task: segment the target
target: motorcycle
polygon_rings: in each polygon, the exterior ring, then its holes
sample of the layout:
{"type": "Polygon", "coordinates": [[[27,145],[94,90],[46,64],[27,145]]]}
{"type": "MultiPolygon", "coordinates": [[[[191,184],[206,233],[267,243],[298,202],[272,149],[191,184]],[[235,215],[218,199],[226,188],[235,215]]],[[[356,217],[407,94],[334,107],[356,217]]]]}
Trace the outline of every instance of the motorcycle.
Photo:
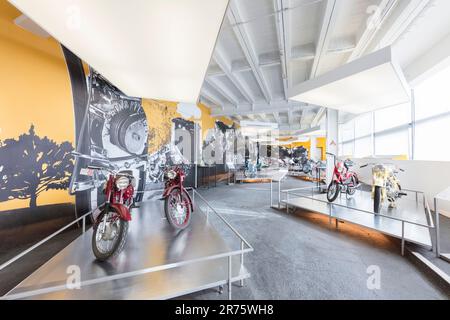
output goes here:
{"type": "Polygon", "coordinates": [[[333,173],[332,180],[328,187],[327,192],[327,198],[329,202],[334,202],[340,192],[344,192],[350,197],[355,194],[356,190],[359,186],[359,181],[357,176],[355,172],[350,171],[350,169],[353,165],[352,161],[348,159],[344,161],[338,161],[336,155],[330,153],[326,153],[334,158],[334,168],[333,173]]]}
{"type": "Polygon", "coordinates": [[[92,250],[98,261],[104,261],[119,254],[125,245],[128,233],[128,226],[131,219],[131,209],[134,203],[133,196],[136,184],[134,176],[124,171],[118,171],[118,168],[111,165],[115,168],[105,167],[88,166],[86,170],[88,170],[81,174],[92,175],[105,171],[109,173],[106,181],[103,186],[103,192],[105,196],[105,202],[96,209],[94,211],[92,215],[93,219],[92,250]]]}
{"type": "Polygon", "coordinates": [[[184,229],[189,225],[191,218],[191,214],[193,211],[193,204],[190,196],[183,185],[186,176],[183,170],[180,166],[173,166],[175,167],[170,167],[164,172],[165,188],[161,200],[164,200],[164,207],[165,215],[170,225],[176,229],[180,230],[184,229]]]}
{"type": "MultiPolygon", "coordinates": [[[[401,191],[401,187],[400,182],[396,175],[398,171],[394,165],[390,164],[381,164],[369,163],[361,166],[362,169],[372,164],[372,197],[374,200],[374,212],[379,213],[381,209],[382,204],[386,198],[389,203],[389,208],[396,208],[396,200],[402,196],[406,196],[407,194],[401,191]]],[[[403,168],[398,170],[404,172],[403,168]]]]}

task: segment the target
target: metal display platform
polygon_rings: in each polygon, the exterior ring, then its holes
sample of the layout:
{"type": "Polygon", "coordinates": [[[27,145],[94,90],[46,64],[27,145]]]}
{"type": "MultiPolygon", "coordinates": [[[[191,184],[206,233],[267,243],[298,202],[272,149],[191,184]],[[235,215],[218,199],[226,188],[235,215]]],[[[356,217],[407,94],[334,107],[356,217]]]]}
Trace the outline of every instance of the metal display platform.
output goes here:
{"type": "Polygon", "coordinates": [[[429,248],[433,247],[430,235],[430,229],[435,229],[431,216],[427,199],[424,194],[414,191],[410,191],[408,196],[398,200],[397,208],[389,209],[385,203],[378,215],[373,212],[373,202],[370,191],[358,190],[354,196],[348,199],[344,193],[339,197],[333,203],[329,203],[325,194],[316,192],[314,188],[302,188],[300,189],[283,190],[282,192],[286,194],[286,199],[280,202],[285,203],[287,212],[291,208],[299,208],[326,215],[330,218],[330,224],[334,218],[337,228],[339,221],[344,221],[371,229],[397,238],[402,239],[402,254],[404,254],[404,244],[406,240],[429,248]],[[423,201],[419,202],[419,194],[423,196],[423,201]]]}
{"type": "Polygon", "coordinates": [[[238,281],[243,285],[243,280],[251,276],[243,264],[244,254],[254,250],[221,215],[217,213],[199,193],[193,190],[196,206],[189,228],[178,233],[171,227],[164,216],[162,201],[150,201],[142,203],[141,208],[133,209],[127,242],[122,253],[109,261],[102,263],[97,262],[92,254],[91,243],[92,229],[87,231],[42,266],[2,298],[10,299],[168,299],[205,289],[228,284],[228,294],[231,299],[231,283],[238,281]],[[234,232],[241,247],[233,251],[210,222],[214,213],[234,232]],[[74,266],[80,270],[81,282],[80,289],[68,289],[67,284],[68,278],[72,274],[74,266]]]}

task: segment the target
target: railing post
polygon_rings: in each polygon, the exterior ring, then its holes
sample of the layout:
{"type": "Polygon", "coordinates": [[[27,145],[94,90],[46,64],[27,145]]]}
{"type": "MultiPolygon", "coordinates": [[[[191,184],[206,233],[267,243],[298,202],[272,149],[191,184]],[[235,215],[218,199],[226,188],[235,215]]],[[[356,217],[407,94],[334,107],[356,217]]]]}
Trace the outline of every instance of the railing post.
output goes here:
{"type": "Polygon", "coordinates": [[[232,298],[232,256],[228,256],[228,299],[231,300],[232,298]]]}
{"type": "Polygon", "coordinates": [[[331,226],[332,222],[332,210],[333,204],[331,203],[329,203],[329,223],[331,226]]]}
{"type": "MultiPolygon", "coordinates": [[[[241,239],[241,244],[240,248],[241,248],[240,263],[241,269],[240,268],[241,273],[243,271],[244,261],[244,252],[243,254],[244,247],[244,243],[241,239]]],[[[243,287],[244,285],[244,279],[241,279],[240,282],[240,286],[243,287]]]]}
{"type": "Polygon", "coordinates": [[[289,200],[289,191],[286,191],[286,213],[289,213],[289,202],[288,204],[289,200]]]}
{"type": "Polygon", "coordinates": [[[437,198],[434,198],[435,216],[435,236],[436,240],[434,241],[436,242],[435,245],[436,257],[440,258],[440,239],[439,220],[439,212],[437,202],[438,204],[437,198]]]}
{"type": "Polygon", "coordinates": [[[195,189],[192,189],[193,193],[192,194],[192,203],[194,207],[195,205],[195,191],[196,193],[195,189]]]}
{"type": "Polygon", "coordinates": [[[278,209],[282,208],[281,207],[281,178],[278,182],[278,209]]]}
{"type": "Polygon", "coordinates": [[[85,222],[85,216],[83,216],[82,223],[82,233],[85,233],[86,229],[85,222]]]}
{"type": "Polygon", "coordinates": [[[270,179],[270,207],[274,206],[273,205],[273,181],[274,180],[270,179]]]}
{"type": "Polygon", "coordinates": [[[401,249],[401,255],[404,256],[405,240],[404,235],[405,229],[404,231],[405,225],[403,220],[402,223],[402,234],[401,249]]]}

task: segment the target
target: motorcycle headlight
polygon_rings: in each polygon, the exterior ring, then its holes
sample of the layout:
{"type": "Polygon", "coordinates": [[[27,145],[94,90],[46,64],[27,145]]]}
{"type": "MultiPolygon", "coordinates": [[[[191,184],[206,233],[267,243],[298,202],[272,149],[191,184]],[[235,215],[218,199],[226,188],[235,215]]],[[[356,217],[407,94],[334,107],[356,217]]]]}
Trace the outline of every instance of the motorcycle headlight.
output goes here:
{"type": "Polygon", "coordinates": [[[338,167],[338,172],[341,173],[343,172],[343,167],[339,166],[341,167],[338,167]]]}
{"type": "Polygon", "coordinates": [[[123,176],[120,177],[115,180],[116,186],[119,190],[123,190],[128,187],[129,183],[129,179],[127,177],[123,176]]]}
{"type": "Polygon", "coordinates": [[[175,178],[176,176],[176,172],[173,170],[169,170],[166,175],[168,179],[172,179],[171,180],[175,178]]]}

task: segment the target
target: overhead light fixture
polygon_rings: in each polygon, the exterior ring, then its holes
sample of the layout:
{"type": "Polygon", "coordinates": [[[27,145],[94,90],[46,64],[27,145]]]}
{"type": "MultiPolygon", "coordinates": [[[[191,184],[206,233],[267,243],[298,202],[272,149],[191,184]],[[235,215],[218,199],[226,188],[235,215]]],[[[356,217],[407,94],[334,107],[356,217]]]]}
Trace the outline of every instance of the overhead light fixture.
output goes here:
{"type": "Polygon", "coordinates": [[[47,32],[91,66],[126,94],[131,96],[193,103],[197,101],[229,0],[136,0],[122,1],[100,0],[8,0],[47,32]]]}
{"type": "Polygon", "coordinates": [[[304,82],[290,89],[289,94],[291,100],[299,101],[357,114],[364,113],[370,111],[404,103],[410,101],[410,89],[401,69],[393,59],[391,47],[387,47],[378,51],[356,60],[315,78],[304,82]]]}

